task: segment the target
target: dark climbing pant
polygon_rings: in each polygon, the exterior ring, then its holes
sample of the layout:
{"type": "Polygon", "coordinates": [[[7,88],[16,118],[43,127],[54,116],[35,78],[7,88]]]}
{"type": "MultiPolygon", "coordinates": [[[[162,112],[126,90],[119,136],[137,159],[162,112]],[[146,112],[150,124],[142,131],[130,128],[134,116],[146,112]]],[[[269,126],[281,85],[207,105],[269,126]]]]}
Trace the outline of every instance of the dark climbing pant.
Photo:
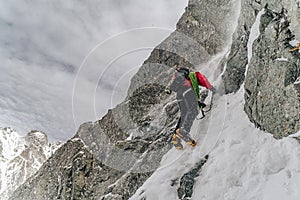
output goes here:
{"type": "Polygon", "coordinates": [[[183,132],[189,133],[193,123],[195,119],[199,112],[198,109],[198,104],[195,93],[194,92],[192,89],[190,89],[178,97],[179,106],[181,114],[181,116],[178,123],[177,128],[180,128],[182,131],[183,132]]]}
{"type": "MultiPolygon", "coordinates": [[[[195,119],[199,113],[198,107],[199,105],[195,94],[193,90],[188,90],[185,92],[181,93],[177,93],[177,99],[179,103],[179,106],[181,114],[174,133],[172,137],[172,141],[174,145],[177,149],[182,149],[183,147],[181,143],[181,139],[183,139],[188,144],[193,146],[196,144],[194,140],[191,137],[189,133],[195,119]]],[[[204,102],[209,92],[205,90],[200,93],[200,100],[199,102],[205,105],[204,102]]]]}

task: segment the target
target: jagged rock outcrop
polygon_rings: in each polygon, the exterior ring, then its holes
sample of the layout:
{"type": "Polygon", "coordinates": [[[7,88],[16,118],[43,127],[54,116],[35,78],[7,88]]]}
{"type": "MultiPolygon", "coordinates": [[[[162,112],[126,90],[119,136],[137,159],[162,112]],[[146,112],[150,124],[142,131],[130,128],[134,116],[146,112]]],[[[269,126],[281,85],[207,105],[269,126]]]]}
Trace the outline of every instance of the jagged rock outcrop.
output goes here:
{"type": "Polygon", "coordinates": [[[33,200],[48,199],[98,199],[95,197],[103,192],[105,188],[119,178],[119,172],[102,165],[94,157],[84,146],[80,139],[74,139],[69,141],[60,148],[57,151],[41,168],[36,175],[30,178],[22,187],[15,191],[10,199],[24,199],[25,197],[29,197],[33,200]]]}
{"type": "Polygon", "coordinates": [[[250,33],[251,28],[255,20],[257,13],[262,9],[262,5],[259,1],[245,0],[240,2],[241,4],[241,11],[238,22],[238,26],[233,36],[233,40],[228,57],[226,60],[226,70],[223,76],[224,86],[224,90],[226,94],[237,91],[240,87],[244,81],[245,77],[244,75],[246,70],[246,67],[248,63],[248,44],[250,33]]]}
{"type": "MultiPolygon", "coordinates": [[[[169,134],[169,128],[176,122],[172,120],[176,115],[178,110],[177,105],[173,103],[165,108],[169,111],[161,118],[170,119],[156,122],[146,121],[136,121],[143,126],[132,126],[131,118],[122,116],[122,121],[116,120],[121,115],[135,113],[135,109],[146,109],[145,103],[137,101],[128,101],[118,106],[114,111],[110,110],[106,116],[100,121],[93,123],[84,123],[79,129],[75,138],[69,141],[58,150],[41,168],[35,176],[34,176],[15,192],[10,199],[23,199],[24,197],[32,199],[128,199],[151,174],[157,167],[160,160],[166,151],[170,149],[169,134]],[[141,134],[144,128],[149,129],[149,134],[141,134]],[[130,113],[120,112],[120,110],[130,108],[130,113]],[[154,123],[161,123],[162,130],[156,128],[160,125],[155,126],[154,123]],[[131,140],[125,140],[131,135],[131,140]],[[127,118],[130,123],[125,123],[127,118]],[[151,125],[155,127],[155,129],[151,129],[151,125]],[[171,123],[169,126],[164,123],[171,123]],[[118,110],[116,115],[113,113],[118,110]],[[140,135],[134,134],[140,132],[140,135]]],[[[159,93],[163,95],[155,95],[157,99],[165,100],[165,103],[160,106],[152,107],[145,110],[146,114],[154,115],[147,118],[149,120],[155,116],[164,115],[161,111],[162,107],[166,104],[166,95],[160,91],[155,90],[154,93],[159,93]]],[[[153,101],[154,96],[149,102],[153,101]]],[[[132,96],[133,99],[138,97],[132,96]]]]}
{"type": "Polygon", "coordinates": [[[295,13],[290,13],[283,8],[281,12],[277,13],[267,8],[265,13],[262,17],[266,18],[260,27],[261,33],[258,39],[253,46],[253,52],[255,52],[250,62],[245,84],[245,98],[246,102],[245,106],[245,110],[252,122],[262,129],[274,134],[275,138],[281,138],[300,130],[300,94],[295,88],[294,83],[300,75],[300,56],[299,52],[290,53],[289,50],[293,47],[289,44],[295,37],[289,27],[288,15],[292,15],[295,13]]]}
{"type": "Polygon", "coordinates": [[[295,83],[300,74],[299,56],[299,52],[288,52],[292,48],[291,41],[297,39],[295,36],[300,37],[299,30],[299,21],[297,18],[299,11],[297,7],[297,1],[252,1],[247,3],[247,1],[242,1],[246,9],[242,9],[239,21],[239,27],[233,38],[233,42],[227,62],[227,67],[223,77],[225,89],[225,93],[236,92],[245,81],[245,110],[251,120],[256,126],[273,134],[275,138],[280,138],[296,132],[300,127],[300,94],[295,83]],[[251,28],[258,13],[261,9],[266,9],[260,19],[259,36],[254,42],[250,47],[248,42],[251,28]],[[248,65],[248,70],[245,78],[245,72],[248,65]],[[251,49],[252,54],[248,55],[251,49]],[[248,62],[249,57],[252,59],[248,62]]]}
{"type": "Polygon", "coordinates": [[[206,162],[208,158],[208,156],[205,157],[205,158],[195,165],[195,167],[181,177],[180,182],[180,184],[177,190],[179,199],[183,200],[187,200],[191,198],[192,196],[195,182],[195,178],[199,176],[200,174],[201,169],[206,162]]]}
{"type": "Polygon", "coordinates": [[[1,176],[1,190],[0,188],[1,195],[0,199],[3,200],[7,199],[13,193],[15,189],[23,183],[40,168],[43,163],[53,154],[60,144],[59,142],[49,143],[46,134],[39,131],[32,131],[24,137],[20,136],[17,132],[10,128],[0,129],[0,162],[1,168],[0,172],[1,176]]]}

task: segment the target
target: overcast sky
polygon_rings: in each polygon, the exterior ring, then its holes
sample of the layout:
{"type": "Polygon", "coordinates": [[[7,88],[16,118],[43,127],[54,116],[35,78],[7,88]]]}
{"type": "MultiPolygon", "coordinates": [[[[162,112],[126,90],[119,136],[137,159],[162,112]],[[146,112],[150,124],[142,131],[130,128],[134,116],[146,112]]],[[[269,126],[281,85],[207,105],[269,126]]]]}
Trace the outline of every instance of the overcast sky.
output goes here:
{"type": "Polygon", "coordinates": [[[182,14],[187,4],[187,0],[69,0],[8,0],[0,0],[0,100],[0,128],[9,126],[24,134],[31,130],[40,130],[46,132],[51,140],[66,140],[75,134],[77,126],[86,121],[94,121],[101,117],[106,111],[124,98],[129,80],[154,47],[157,45],[175,29],[176,23],[182,14]],[[72,99],[74,104],[72,112],[72,99]]]}

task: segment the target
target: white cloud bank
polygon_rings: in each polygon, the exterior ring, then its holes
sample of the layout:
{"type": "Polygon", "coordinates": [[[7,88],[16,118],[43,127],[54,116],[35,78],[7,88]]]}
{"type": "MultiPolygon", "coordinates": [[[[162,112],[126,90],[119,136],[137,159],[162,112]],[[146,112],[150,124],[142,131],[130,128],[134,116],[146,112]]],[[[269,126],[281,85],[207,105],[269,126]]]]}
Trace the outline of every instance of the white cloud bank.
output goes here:
{"type": "MultiPolygon", "coordinates": [[[[61,1],[57,0],[27,0],[21,1],[12,0],[0,2],[0,82],[0,127],[11,126],[24,134],[32,129],[36,129],[48,132],[50,139],[65,140],[73,136],[76,130],[72,115],[72,93],[75,77],[83,60],[94,47],[108,38],[121,32],[136,28],[147,27],[163,27],[156,36],[135,39],[150,40],[147,46],[153,47],[160,43],[168,33],[167,29],[174,30],[177,21],[184,11],[188,0],[155,0],[151,1],[143,0],[90,0],[86,1],[74,0],[61,1]]],[[[152,49],[145,48],[141,50],[132,52],[113,63],[111,70],[106,71],[105,78],[100,83],[103,94],[97,89],[97,95],[103,98],[98,102],[104,106],[97,105],[97,117],[101,116],[111,105],[111,101],[106,95],[111,95],[111,89],[117,86],[116,91],[121,91],[112,97],[113,104],[118,103],[125,94],[123,86],[128,85],[128,80],[149,54],[152,49]],[[116,86],[111,83],[121,83],[116,86]]],[[[97,79],[93,78],[94,70],[99,69],[100,74],[107,65],[106,60],[98,57],[95,61],[88,60],[97,67],[90,68],[86,67],[80,78],[80,90],[77,90],[77,98],[79,91],[80,99],[75,106],[81,110],[91,106],[91,97],[89,91],[94,90],[97,84],[97,79]]],[[[125,42],[120,44],[107,43],[111,46],[104,47],[108,55],[110,51],[114,52],[122,46],[131,46],[125,42]]],[[[95,120],[95,116],[90,111],[81,113],[80,122],[95,120]]]]}

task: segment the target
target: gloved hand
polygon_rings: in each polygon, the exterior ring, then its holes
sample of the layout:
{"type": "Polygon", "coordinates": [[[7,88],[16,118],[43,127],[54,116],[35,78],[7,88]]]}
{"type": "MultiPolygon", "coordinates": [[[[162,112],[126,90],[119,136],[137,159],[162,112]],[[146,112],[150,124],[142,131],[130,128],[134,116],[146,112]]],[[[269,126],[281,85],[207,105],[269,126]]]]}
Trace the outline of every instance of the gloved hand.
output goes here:
{"type": "Polygon", "coordinates": [[[210,90],[213,94],[217,93],[217,91],[215,87],[213,85],[212,88],[210,90]]]}
{"type": "Polygon", "coordinates": [[[171,94],[172,91],[168,88],[166,88],[165,91],[167,94],[171,94]]]}
{"type": "Polygon", "coordinates": [[[206,107],[206,104],[202,102],[200,102],[198,101],[199,108],[202,109],[206,107]]]}

